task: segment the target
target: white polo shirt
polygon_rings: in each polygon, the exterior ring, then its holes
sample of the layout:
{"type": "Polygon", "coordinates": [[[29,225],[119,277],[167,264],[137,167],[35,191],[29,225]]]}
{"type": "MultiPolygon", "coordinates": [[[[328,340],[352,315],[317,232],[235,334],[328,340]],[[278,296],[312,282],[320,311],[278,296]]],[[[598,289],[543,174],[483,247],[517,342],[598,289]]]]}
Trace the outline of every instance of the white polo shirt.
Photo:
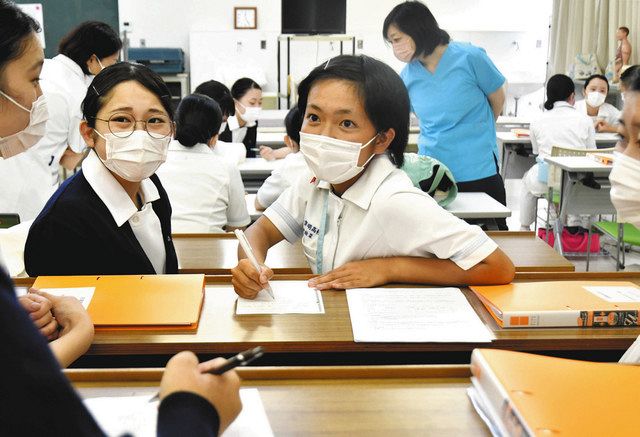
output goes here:
{"type": "Polygon", "coordinates": [[[190,148],[182,145],[175,140],[170,143],[166,162],[160,166],[157,173],[168,195],[172,208],[172,231],[178,233],[222,233],[225,226],[238,227],[246,226],[251,222],[245,200],[245,192],[239,169],[221,156],[215,153],[205,144],[197,144],[190,148]]]}
{"type": "Polygon", "coordinates": [[[166,253],[160,221],[150,203],[160,198],[158,191],[154,183],[149,179],[144,179],[140,184],[144,207],[139,211],[124,189],[100,160],[95,151],[91,151],[82,163],[82,171],[89,184],[109,210],[117,226],[120,227],[128,221],[136,238],[158,275],[166,272],[166,253]]]}
{"type": "Polygon", "coordinates": [[[442,208],[427,194],[415,188],[406,174],[394,166],[386,155],[380,155],[372,160],[359,180],[339,197],[332,193],[328,183],[302,179],[285,191],[264,213],[290,243],[301,238],[305,254],[314,273],[325,273],[348,262],[372,258],[405,256],[450,259],[465,271],[484,259],[498,247],[479,227],[470,225],[454,216],[442,208]],[[316,253],[326,199],[326,230],[322,245],[322,269],[318,269],[316,253]]]}
{"type": "Polygon", "coordinates": [[[243,143],[245,137],[247,132],[248,128],[255,126],[256,122],[249,123],[245,124],[246,125],[241,128],[238,120],[239,114],[234,115],[236,116],[230,116],[227,121],[228,127],[232,134],[232,143],[243,143]]]}
{"type": "MultiPolygon", "coordinates": [[[[618,125],[621,115],[621,111],[614,106],[610,104],[605,102],[598,108],[598,112],[597,116],[589,117],[594,123],[598,119],[602,119],[611,125],[618,125]]],[[[586,100],[580,100],[575,103],[575,107],[579,112],[584,114],[588,116],[587,109],[586,100]]]]}
{"type": "Polygon", "coordinates": [[[269,207],[287,188],[296,183],[301,176],[306,175],[308,181],[313,175],[307,165],[301,152],[287,154],[285,158],[281,160],[268,178],[264,182],[257,192],[257,201],[265,208],[269,207]]]}
{"type": "Polygon", "coordinates": [[[640,188],[640,161],[624,154],[617,152],[616,151],[614,165],[609,177],[611,184],[611,199],[618,213],[617,218],[619,222],[630,223],[637,227],[640,227],[640,188]]]}
{"type": "Polygon", "coordinates": [[[543,112],[541,116],[531,122],[530,127],[532,148],[534,153],[542,157],[551,155],[552,146],[557,146],[569,148],[595,149],[595,130],[592,122],[589,117],[579,111],[567,102],[563,101],[555,102],[553,109],[543,112]]]}

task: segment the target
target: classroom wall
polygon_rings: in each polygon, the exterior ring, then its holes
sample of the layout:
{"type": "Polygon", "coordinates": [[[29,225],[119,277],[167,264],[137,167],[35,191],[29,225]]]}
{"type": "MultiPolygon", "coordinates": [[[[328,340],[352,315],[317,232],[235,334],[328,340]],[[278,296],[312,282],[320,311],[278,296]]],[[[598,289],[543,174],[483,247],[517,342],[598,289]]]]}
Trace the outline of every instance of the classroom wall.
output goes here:
{"type": "MultiPolygon", "coordinates": [[[[266,79],[265,91],[276,91],[277,41],[281,26],[281,5],[279,0],[181,0],[177,10],[175,0],[118,0],[121,30],[123,22],[128,21],[132,32],[130,37],[132,46],[139,46],[142,38],[147,46],[182,47],[187,57],[187,66],[192,65],[194,72],[194,84],[199,83],[204,72],[213,71],[211,65],[222,63],[216,56],[224,53],[223,59],[253,58],[264,71],[266,79]],[[233,30],[233,10],[234,6],[256,6],[258,10],[258,30],[233,30]],[[190,52],[190,32],[198,32],[195,39],[208,44],[194,44],[195,58],[190,52]],[[260,40],[266,41],[266,49],[260,49],[260,40]]],[[[449,31],[454,39],[468,41],[484,47],[512,85],[510,95],[521,95],[533,90],[545,80],[548,43],[548,29],[552,0],[431,0],[426,2],[444,29],[449,31]]],[[[404,65],[394,58],[390,48],[385,45],[381,33],[382,24],[387,14],[400,0],[347,0],[347,34],[355,35],[362,45],[357,51],[383,60],[399,71],[404,65]]],[[[292,75],[297,82],[314,66],[339,52],[339,44],[316,43],[292,43],[292,75]]],[[[506,112],[512,111],[512,98],[506,112]]]]}

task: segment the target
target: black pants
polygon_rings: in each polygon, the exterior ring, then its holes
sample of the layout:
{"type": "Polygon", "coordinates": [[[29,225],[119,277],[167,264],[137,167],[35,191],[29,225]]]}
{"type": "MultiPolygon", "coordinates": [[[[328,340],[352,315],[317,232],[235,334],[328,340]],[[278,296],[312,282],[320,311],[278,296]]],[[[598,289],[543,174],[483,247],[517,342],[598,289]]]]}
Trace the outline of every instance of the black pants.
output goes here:
{"type": "MultiPolygon", "coordinates": [[[[497,162],[496,163],[496,174],[492,176],[485,178],[472,181],[461,182],[457,182],[458,192],[484,192],[502,204],[506,206],[506,194],[504,182],[498,171],[497,162]]],[[[495,222],[499,230],[508,230],[505,218],[497,218],[495,222]]]]}

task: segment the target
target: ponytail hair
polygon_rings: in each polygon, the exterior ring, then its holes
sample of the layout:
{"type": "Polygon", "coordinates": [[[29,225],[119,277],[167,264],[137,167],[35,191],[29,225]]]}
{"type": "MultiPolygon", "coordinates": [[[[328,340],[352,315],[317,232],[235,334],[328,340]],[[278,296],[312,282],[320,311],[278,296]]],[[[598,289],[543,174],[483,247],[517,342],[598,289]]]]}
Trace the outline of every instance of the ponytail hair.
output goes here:
{"type": "Polygon", "coordinates": [[[547,95],[547,99],[544,104],[544,108],[548,110],[553,109],[555,103],[559,101],[567,101],[570,96],[575,92],[575,85],[572,79],[563,74],[556,74],[549,79],[546,87],[547,95]]]}

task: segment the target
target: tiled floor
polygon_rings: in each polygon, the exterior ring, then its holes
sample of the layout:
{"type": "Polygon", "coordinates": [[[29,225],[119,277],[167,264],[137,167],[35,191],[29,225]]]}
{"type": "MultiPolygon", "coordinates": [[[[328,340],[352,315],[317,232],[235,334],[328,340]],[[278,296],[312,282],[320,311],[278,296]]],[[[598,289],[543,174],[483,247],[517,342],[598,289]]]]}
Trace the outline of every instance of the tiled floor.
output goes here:
{"type": "MultiPolygon", "coordinates": [[[[507,205],[512,212],[512,216],[506,220],[509,230],[516,231],[520,229],[519,214],[519,198],[522,185],[521,179],[505,179],[505,185],[507,196],[507,205]]],[[[590,271],[604,272],[605,271],[615,271],[615,262],[613,258],[606,255],[597,255],[591,257],[590,266],[590,271]]],[[[640,271],[640,252],[632,251],[626,254],[626,266],[624,271],[640,271]]],[[[576,265],[576,271],[586,271],[586,255],[579,257],[568,257],[570,261],[576,265]]],[[[601,238],[601,242],[603,243],[605,248],[609,248],[613,252],[615,252],[615,245],[606,244],[607,239],[601,238]]],[[[544,201],[540,201],[539,206],[540,210],[538,216],[544,216],[544,201]]]]}

